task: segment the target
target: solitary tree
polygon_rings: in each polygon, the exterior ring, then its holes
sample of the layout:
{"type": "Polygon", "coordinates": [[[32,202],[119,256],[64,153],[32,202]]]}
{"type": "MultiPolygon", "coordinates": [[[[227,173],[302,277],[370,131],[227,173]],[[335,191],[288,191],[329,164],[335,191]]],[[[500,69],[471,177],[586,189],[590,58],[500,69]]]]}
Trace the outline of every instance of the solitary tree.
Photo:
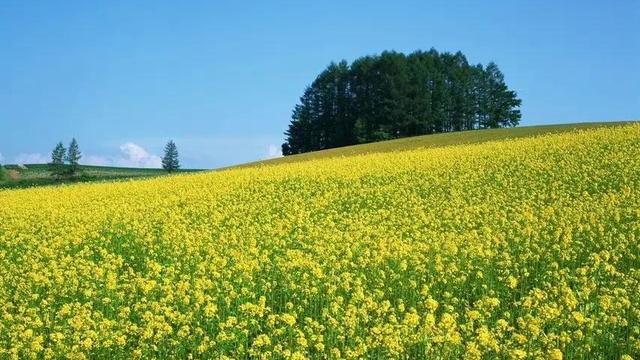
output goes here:
{"type": "Polygon", "coordinates": [[[81,159],[82,155],[79,149],[78,143],[74,137],[70,144],[67,152],[66,159],[70,166],[69,170],[70,174],[75,174],[79,167],[79,160],[81,159]]]}
{"type": "Polygon", "coordinates": [[[171,139],[166,145],[164,151],[164,155],[162,159],[162,165],[164,169],[170,173],[179,169],[180,167],[178,156],[178,151],[175,144],[171,139]]]}

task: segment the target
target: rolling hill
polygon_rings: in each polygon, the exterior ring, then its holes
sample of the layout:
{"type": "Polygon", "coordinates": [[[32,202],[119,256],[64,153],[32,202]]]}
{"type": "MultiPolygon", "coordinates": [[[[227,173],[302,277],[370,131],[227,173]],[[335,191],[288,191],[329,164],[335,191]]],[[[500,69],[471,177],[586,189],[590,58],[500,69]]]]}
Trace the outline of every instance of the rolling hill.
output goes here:
{"type": "Polygon", "coordinates": [[[106,182],[0,191],[0,332],[0,358],[56,358],[129,359],[134,358],[435,359],[634,359],[640,352],[640,201],[640,122],[608,126],[565,126],[553,134],[525,128],[526,137],[515,137],[513,130],[452,134],[465,142],[456,146],[448,136],[427,137],[361,146],[332,151],[276,160],[244,167],[123,182],[106,182]]]}
{"type": "Polygon", "coordinates": [[[262,165],[270,165],[328,158],[348,156],[411,150],[416,149],[460,145],[536,136],[547,134],[563,133],[568,131],[583,130],[628,124],[634,121],[620,121],[616,122],[593,122],[516,127],[512,128],[488,129],[444,133],[411,137],[386,141],[342,147],[272,159],[231,166],[228,168],[262,165]]]}
{"type": "MultiPolygon", "coordinates": [[[[266,165],[272,165],[339,157],[410,150],[415,149],[469,144],[506,139],[511,139],[580,130],[584,130],[602,127],[622,125],[629,122],[596,122],[592,123],[581,123],[478,130],[427,135],[338,148],[230,166],[218,170],[266,165]]],[[[70,179],[58,180],[51,178],[45,164],[27,164],[22,167],[15,165],[4,165],[10,173],[5,180],[0,179],[0,188],[21,188],[68,183],[123,180],[166,175],[165,171],[161,169],[151,169],[81,165],[81,175],[70,179]]],[[[194,172],[203,170],[187,169],[178,172],[194,172]]]]}

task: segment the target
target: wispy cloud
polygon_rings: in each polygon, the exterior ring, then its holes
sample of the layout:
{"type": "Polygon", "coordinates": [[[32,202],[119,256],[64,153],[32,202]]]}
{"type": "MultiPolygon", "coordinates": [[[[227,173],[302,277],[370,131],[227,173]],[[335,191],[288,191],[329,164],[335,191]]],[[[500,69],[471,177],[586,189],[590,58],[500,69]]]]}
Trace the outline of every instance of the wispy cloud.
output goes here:
{"type": "Polygon", "coordinates": [[[48,157],[42,154],[38,153],[21,153],[15,157],[14,162],[17,164],[43,164],[48,162],[49,161],[48,157]]]}
{"type": "Polygon", "coordinates": [[[0,164],[3,162],[4,158],[1,152],[0,154],[0,164]]]}

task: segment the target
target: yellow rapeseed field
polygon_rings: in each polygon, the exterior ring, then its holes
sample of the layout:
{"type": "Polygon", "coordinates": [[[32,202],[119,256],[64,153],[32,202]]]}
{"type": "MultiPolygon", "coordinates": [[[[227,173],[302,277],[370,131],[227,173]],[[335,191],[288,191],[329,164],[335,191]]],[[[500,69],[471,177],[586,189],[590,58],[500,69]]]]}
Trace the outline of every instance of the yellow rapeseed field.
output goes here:
{"type": "Polygon", "coordinates": [[[620,126],[488,143],[345,157],[126,182],[0,191],[0,358],[175,358],[354,359],[358,358],[501,359],[640,359],[640,123],[620,126]]]}

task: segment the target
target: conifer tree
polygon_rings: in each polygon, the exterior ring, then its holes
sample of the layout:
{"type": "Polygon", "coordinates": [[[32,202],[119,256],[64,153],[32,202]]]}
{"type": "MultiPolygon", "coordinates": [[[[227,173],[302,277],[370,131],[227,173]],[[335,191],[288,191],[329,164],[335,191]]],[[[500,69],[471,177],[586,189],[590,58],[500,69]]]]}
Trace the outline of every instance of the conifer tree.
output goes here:
{"type": "Polygon", "coordinates": [[[162,165],[165,170],[170,173],[179,169],[180,167],[177,146],[171,139],[166,145],[164,151],[164,155],[162,159],[162,165]]]}
{"type": "Polygon", "coordinates": [[[330,64],[307,88],[294,109],[291,122],[285,134],[286,140],[282,147],[284,155],[288,155],[355,144],[431,133],[514,126],[519,123],[521,102],[516,93],[508,88],[503,75],[495,63],[490,63],[486,66],[470,64],[462,53],[440,53],[433,48],[429,52],[417,51],[408,55],[387,50],[380,55],[366,56],[357,59],[350,64],[345,61],[330,64]]]}
{"type": "Polygon", "coordinates": [[[69,171],[71,175],[75,174],[79,168],[79,160],[81,159],[82,155],[79,149],[79,145],[75,138],[73,138],[69,146],[65,160],[69,163],[69,171]]]}
{"type": "Polygon", "coordinates": [[[56,146],[52,152],[51,157],[51,164],[57,165],[61,165],[64,164],[66,150],[62,142],[59,142],[56,146]]]}
{"type": "Polygon", "coordinates": [[[64,174],[64,166],[66,150],[62,142],[59,142],[53,150],[51,154],[51,161],[49,165],[49,170],[52,176],[60,176],[64,174]]]}

